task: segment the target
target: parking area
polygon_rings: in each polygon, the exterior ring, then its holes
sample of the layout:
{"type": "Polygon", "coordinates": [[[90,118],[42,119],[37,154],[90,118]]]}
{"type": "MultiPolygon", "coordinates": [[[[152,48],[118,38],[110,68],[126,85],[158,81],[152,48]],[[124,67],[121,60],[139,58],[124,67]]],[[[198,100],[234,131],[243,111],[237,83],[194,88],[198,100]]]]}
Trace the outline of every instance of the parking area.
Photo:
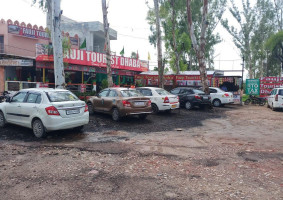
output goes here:
{"type": "Polygon", "coordinates": [[[36,139],[30,129],[9,125],[0,132],[0,189],[3,199],[159,199],[283,199],[283,193],[283,138],[282,129],[283,111],[276,112],[261,106],[245,106],[228,105],[210,110],[203,110],[195,109],[188,111],[184,109],[176,110],[171,113],[162,113],[155,115],[150,115],[145,121],[134,117],[124,119],[119,122],[114,122],[110,115],[96,114],[90,117],[90,122],[84,129],[82,133],[71,130],[60,131],[49,133],[46,139],[36,139]]]}

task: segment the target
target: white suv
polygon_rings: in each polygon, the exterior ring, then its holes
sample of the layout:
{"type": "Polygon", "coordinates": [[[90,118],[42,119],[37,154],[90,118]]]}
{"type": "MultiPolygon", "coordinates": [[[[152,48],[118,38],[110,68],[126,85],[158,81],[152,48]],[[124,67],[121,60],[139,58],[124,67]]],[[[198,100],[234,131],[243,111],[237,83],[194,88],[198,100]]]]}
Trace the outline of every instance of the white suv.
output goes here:
{"type": "Polygon", "coordinates": [[[268,98],[267,107],[273,109],[271,110],[275,110],[279,108],[283,108],[283,89],[282,87],[280,88],[274,88],[271,92],[270,96],[268,96],[268,98]]]}
{"type": "Polygon", "coordinates": [[[138,87],[140,88],[135,88],[146,97],[150,98],[151,102],[152,110],[155,114],[159,112],[160,111],[165,111],[169,112],[173,109],[175,109],[179,108],[179,97],[176,95],[174,95],[165,90],[161,88],[155,87],[138,87]]]}
{"type": "Polygon", "coordinates": [[[82,129],[85,124],[88,124],[89,120],[89,114],[87,105],[82,101],[77,98],[74,94],[67,90],[46,88],[42,89],[33,88],[31,89],[24,89],[15,94],[12,98],[8,98],[6,102],[0,103],[0,129],[4,127],[6,123],[14,124],[30,128],[32,128],[35,136],[39,138],[44,137],[48,131],[52,131],[57,130],[73,128],[82,129]]]}
{"type": "Polygon", "coordinates": [[[211,99],[211,101],[213,105],[213,106],[218,107],[225,104],[230,104],[234,103],[233,96],[234,95],[230,92],[226,92],[220,89],[221,88],[213,87],[209,87],[211,99]]]}

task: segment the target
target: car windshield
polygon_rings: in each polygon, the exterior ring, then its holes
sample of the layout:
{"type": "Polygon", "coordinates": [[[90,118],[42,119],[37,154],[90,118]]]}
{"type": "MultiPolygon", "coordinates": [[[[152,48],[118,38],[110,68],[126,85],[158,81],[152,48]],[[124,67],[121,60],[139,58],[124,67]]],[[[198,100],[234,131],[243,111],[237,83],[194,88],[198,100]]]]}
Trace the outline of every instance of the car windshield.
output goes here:
{"type": "Polygon", "coordinates": [[[160,95],[173,95],[167,91],[163,89],[157,89],[156,92],[160,95]]]}
{"type": "Polygon", "coordinates": [[[278,95],[282,95],[283,97],[283,89],[280,89],[278,93],[278,95]]]}
{"type": "Polygon", "coordinates": [[[135,90],[121,90],[121,93],[123,97],[136,97],[143,96],[141,93],[135,90]]]}
{"type": "Polygon", "coordinates": [[[219,88],[215,88],[217,91],[221,93],[225,93],[225,91],[219,88]]]}
{"type": "Polygon", "coordinates": [[[51,103],[52,102],[56,102],[73,101],[77,101],[79,100],[78,97],[77,97],[72,93],[68,91],[49,91],[51,92],[47,92],[47,95],[51,103]]]}
{"type": "Polygon", "coordinates": [[[196,94],[205,93],[203,91],[195,89],[193,89],[194,93],[196,94]]]}

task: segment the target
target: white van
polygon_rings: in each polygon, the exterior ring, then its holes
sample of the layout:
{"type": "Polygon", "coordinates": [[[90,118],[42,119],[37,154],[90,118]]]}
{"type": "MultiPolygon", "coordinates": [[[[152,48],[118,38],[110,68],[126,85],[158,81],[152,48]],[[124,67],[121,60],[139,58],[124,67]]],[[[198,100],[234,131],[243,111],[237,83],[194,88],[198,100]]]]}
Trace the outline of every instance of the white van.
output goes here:
{"type": "Polygon", "coordinates": [[[270,97],[269,95],[268,100],[267,107],[272,109],[273,110],[280,109],[278,108],[283,108],[283,87],[279,87],[281,88],[274,88],[271,92],[270,97]]]}

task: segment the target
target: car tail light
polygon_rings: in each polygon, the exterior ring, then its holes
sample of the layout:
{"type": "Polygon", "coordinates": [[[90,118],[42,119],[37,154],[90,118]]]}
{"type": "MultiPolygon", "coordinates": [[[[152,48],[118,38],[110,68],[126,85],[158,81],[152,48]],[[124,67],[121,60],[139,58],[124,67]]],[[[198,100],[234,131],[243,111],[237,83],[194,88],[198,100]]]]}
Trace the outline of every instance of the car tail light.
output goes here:
{"type": "Polygon", "coordinates": [[[150,108],[151,104],[151,100],[150,99],[147,103],[147,107],[148,105],[150,108]]]}
{"type": "Polygon", "coordinates": [[[60,115],[58,111],[54,106],[52,106],[45,108],[45,109],[48,115],[54,115],[59,116],[60,115]]]}
{"type": "Polygon", "coordinates": [[[229,97],[229,94],[228,93],[224,93],[225,98],[226,97],[229,97]]]}
{"type": "Polygon", "coordinates": [[[211,98],[211,96],[208,96],[209,101],[211,98]]]}
{"type": "Polygon", "coordinates": [[[179,96],[177,96],[178,101],[179,103],[179,96]]]}
{"type": "Polygon", "coordinates": [[[164,103],[169,103],[169,98],[166,96],[164,99],[164,103]]]}
{"type": "Polygon", "coordinates": [[[201,99],[202,98],[198,95],[195,95],[196,100],[197,99],[201,99]]]}
{"type": "Polygon", "coordinates": [[[131,107],[131,105],[129,101],[125,100],[122,101],[124,107],[131,107]]]}
{"type": "Polygon", "coordinates": [[[278,101],[278,93],[275,97],[275,101],[278,101]]]}
{"type": "Polygon", "coordinates": [[[88,110],[88,105],[86,103],[84,112],[87,112],[88,110]]]}

